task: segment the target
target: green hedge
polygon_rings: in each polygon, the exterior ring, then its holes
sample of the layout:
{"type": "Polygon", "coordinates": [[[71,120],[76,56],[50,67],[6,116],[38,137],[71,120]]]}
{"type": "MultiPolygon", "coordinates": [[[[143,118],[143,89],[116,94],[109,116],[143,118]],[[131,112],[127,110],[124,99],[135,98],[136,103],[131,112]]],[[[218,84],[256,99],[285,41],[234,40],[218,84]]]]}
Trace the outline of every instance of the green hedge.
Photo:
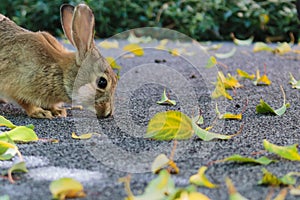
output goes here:
{"type": "MultiPolygon", "coordinates": [[[[257,40],[264,40],[269,36],[280,36],[285,40],[289,40],[289,33],[292,32],[296,37],[300,35],[299,24],[297,17],[295,5],[295,0],[184,0],[95,0],[86,0],[85,2],[92,8],[95,14],[96,22],[96,37],[108,37],[125,30],[140,27],[150,26],[167,27],[184,33],[198,40],[226,40],[230,38],[229,34],[233,31],[238,38],[245,38],[254,35],[257,40]]],[[[9,17],[25,28],[32,30],[45,30],[57,36],[61,36],[62,32],[60,25],[59,14],[59,8],[62,3],[69,3],[75,5],[81,2],[80,0],[66,1],[62,1],[54,0],[50,1],[42,0],[1,0],[0,7],[0,13],[9,17]]]]}

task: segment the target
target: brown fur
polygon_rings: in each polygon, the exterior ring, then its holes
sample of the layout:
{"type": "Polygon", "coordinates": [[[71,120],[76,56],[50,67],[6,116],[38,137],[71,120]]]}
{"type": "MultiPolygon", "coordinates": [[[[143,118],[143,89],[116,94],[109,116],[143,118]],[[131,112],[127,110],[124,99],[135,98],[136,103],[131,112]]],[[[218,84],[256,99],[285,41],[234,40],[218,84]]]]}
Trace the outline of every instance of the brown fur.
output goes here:
{"type": "MultiPolygon", "coordinates": [[[[61,102],[72,103],[72,94],[77,92],[72,90],[76,79],[76,90],[85,85],[91,84],[95,95],[89,98],[94,100],[95,107],[98,115],[103,117],[111,113],[113,108],[113,96],[117,80],[116,76],[110,67],[94,45],[93,39],[89,45],[84,44],[87,41],[81,41],[81,36],[75,36],[77,41],[79,41],[81,46],[77,47],[78,52],[70,52],[63,47],[54,37],[45,32],[30,32],[18,26],[10,20],[2,15],[0,17],[0,95],[13,100],[20,104],[26,111],[29,116],[40,118],[51,118],[54,116],[66,116],[66,110],[58,107],[61,102]],[[109,84],[105,90],[96,87],[96,78],[100,76],[105,76],[109,84]],[[77,78],[78,70],[84,71],[88,72],[86,77],[77,78]],[[108,106],[96,106],[100,99],[101,105],[105,102],[108,106]],[[85,46],[90,47],[83,50],[85,46]],[[98,99],[94,99],[96,94],[98,99]],[[94,74],[92,77],[90,73],[94,74]]],[[[81,4],[75,8],[74,14],[79,19],[71,24],[78,24],[85,15],[85,13],[92,14],[89,8],[85,5],[81,4]]],[[[91,34],[91,38],[94,33],[81,33],[84,34],[91,34]]],[[[84,21],[90,17],[89,15],[84,21]]],[[[68,12],[63,10],[61,12],[68,12]]]]}

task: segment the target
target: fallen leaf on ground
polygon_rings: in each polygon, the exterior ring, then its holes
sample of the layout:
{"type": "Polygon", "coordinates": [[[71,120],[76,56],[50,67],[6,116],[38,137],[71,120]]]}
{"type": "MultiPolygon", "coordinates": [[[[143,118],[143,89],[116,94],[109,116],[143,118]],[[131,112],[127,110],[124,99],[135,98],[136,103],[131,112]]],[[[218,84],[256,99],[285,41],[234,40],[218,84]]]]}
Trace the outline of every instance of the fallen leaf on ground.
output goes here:
{"type": "Polygon", "coordinates": [[[277,45],[278,46],[274,48],[273,52],[276,54],[282,55],[288,53],[292,51],[292,49],[290,45],[291,44],[286,43],[288,42],[282,42],[284,43],[280,43],[277,45]]]}
{"type": "Polygon", "coordinates": [[[215,110],[217,115],[219,119],[226,119],[237,120],[241,120],[242,118],[242,113],[236,114],[232,114],[234,113],[227,112],[223,114],[221,114],[218,108],[218,106],[216,102],[216,106],[215,110]]]}
{"type": "Polygon", "coordinates": [[[72,132],[72,138],[74,139],[78,139],[83,140],[90,139],[92,137],[93,133],[88,133],[80,135],[81,136],[76,135],[76,133],[74,132],[72,132]]]}
{"type": "Polygon", "coordinates": [[[240,78],[253,80],[255,77],[254,73],[253,75],[252,73],[251,75],[244,71],[240,69],[238,69],[236,70],[238,75],[240,78]]]}
{"type": "Polygon", "coordinates": [[[21,161],[22,160],[23,160],[22,156],[18,149],[18,148],[12,140],[8,137],[4,140],[0,140],[0,160],[9,160],[15,156],[17,153],[19,156],[21,161]]]}
{"type": "Polygon", "coordinates": [[[268,152],[276,154],[281,157],[292,161],[300,161],[300,156],[298,152],[298,147],[297,149],[298,144],[296,144],[288,146],[280,146],[273,144],[269,142],[265,139],[264,141],[263,139],[263,143],[265,150],[269,151],[268,152]]]}
{"type": "Polygon", "coordinates": [[[235,46],[234,48],[232,48],[229,52],[225,53],[216,53],[215,56],[216,58],[223,59],[231,57],[235,54],[236,50],[235,46]]]}
{"type": "Polygon", "coordinates": [[[165,105],[170,105],[174,106],[176,105],[176,101],[175,100],[171,100],[167,97],[166,92],[165,88],[161,97],[161,100],[156,102],[158,103],[156,104],[165,105]]]}
{"type": "Polygon", "coordinates": [[[25,126],[19,126],[11,130],[4,132],[0,134],[0,140],[7,137],[8,136],[15,142],[28,142],[37,141],[38,139],[37,135],[36,134],[32,129],[25,126]]]}
{"type": "Polygon", "coordinates": [[[231,76],[232,75],[228,73],[227,77],[224,77],[226,76],[222,73],[224,72],[218,71],[218,76],[221,80],[225,87],[225,89],[231,89],[238,88],[242,87],[242,86],[235,77],[231,76]]]}
{"type": "Polygon", "coordinates": [[[16,127],[16,125],[15,125],[10,121],[8,120],[4,117],[0,115],[0,126],[5,126],[12,129],[16,127]]]}
{"type": "Polygon", "coordinates": [[[298,81],[296,80],[292,74],[291,72],[290,74],[290,81],[289,82],[292,86],[293,87],[291,88],[300,89],[300,80],[298,81]]]}
{"type": "Polygon", "coordinates": [[[169,52],[172,56],[180,56],[180,54],[181,54],[179,49],[177,48],[173,48],[175,49],[170,49],[169,52]]]}
{"type": "Polygon", "coordinates": [[[116,63],[115,59],[112,57],[106,57],[107,62],[108,62],[113,69],[121,70],[122,67],[116,63]]]}
{"type": "Polygon", "coordinates": [[[211,97],[214,99],[218,98],[222,96],[223,96],[228,99],[231,100],[233,99],[231,95],[226,91],[225,86],[220,77],[218,75],[217,79],[216,86],[213,92],[212,93],[211,97]]]}
{"type": "Polygon", "coordinates": [[[151,166],[151,171],[155,174],[157,173],[166,167],[171,167],[172,169],[175,173],[179,173],[179,169],[174,162],[175,161],[170,160],[165,154],[161,154],[157,156],[153,162],[151,166]]]}
{"type": "Polygon", "coordinates": [[[241,131],[238,132],[238,133],[230,135],[219,134],[217,133],[210,132],[206,130],[201,128],[196,124],[193,121],[193,125],[195,133],[201,140],[206,141],[210,141],[214,139],[228,140],[237,135],[240,134],[241,131]]]}
{"type": "Polygon", "coordinates": [[[267,165],[273,162],[277,162],[274,160],[272,160],[264,156],[261,157],[257,159],[246,157],[245,157],[237,154],[233,154],[235,155],[230,156],[218,161],[219,162],[231,162],[246,163],[250,163],[263,165],[267,165]]]}
{"type": "Polygon", "coordinates": [[[206,172],[207,168],[206,166],[201,166],[203,167],[199,167],[201,168],[199,169],[197,174],[191,176],[189,180],[190,182],[190,183],[194,184],[198,186],[201,186],[209,188],[217,188],[218,186],[209,181],[205,175],[205,170],[206,172]]]}
{"type": "Polygon", "coordinates": [[[262,179],[258,182],[258,184],[263,185],[268,185],[276,187],[282,185],[294,185],[296,182],[296,180],[291,173],[290,175],[289,173],[284,176],[280,178],[279,178],[275,175],[268,171],[268,170],[264,168],[262,169],[263,175],[262,179]]]}
{"type": "Polygon", "coordinates": [[[208,60],[206,65],[205,68],[211,68],[215,66],[218,62],[214,56],[211,56],[208,60]]]}
{"type": "Polygon", "coordinates": [[[254,85],[270,85],[271,83],[271,82],[266,74],[264,74],[261,76],[260,77],[260,72],[261,71],[257,70],[256,75],[256,79],[257,80],[253,81],[254,85]]]}
{"type": "Polygon", "coordinates": [[[290,190],[290,194],[296,196],[300,196],[300,185],[296,187],[292,187],[290,190]]]}
{"type": "Polygon", "coordinates": [[[63,200],[67,198],[81,198],[86,196],[84,189],[81,183],[71,178],[61,178],[57,180],[51,182],[49,188],[52,194],[53,198],[63,200]]]}
{"type": "Polygon", "coordinates": [[[164,199],[171,194],[172,194],[176,191],[174,182],[171,178],[170,174],[165,170],[161,170],[157,178],[153,179],[147,186],[143,194],[138,196],[136,196],[132,199],[137,200],[159,200],[164,199]]]}
{"type": "Polygon", "coordinates": [[[238,40],[232,32],[231,34],[231,38],[232,36],[233,41],[236,45],[243,46],[247,46],[251,45],[254,39],[254,37],[252,36],[247,39],[243,40],[239,39],[238,40]]]}
{"type": "Polygon", "coordinates": [[[107,41],[109,40],[105,40],[101,42],[100,41],[99,46],[106,49],[115,48],[119,48],[119,44],[117,40],[107,41]]]}
{"type": "Polygon", "coordinates": [[[180,197],[173,200],[210,200],[210,198],[203,194],[198,192],[193,192],[189,193],[186,191],[184,191],[180,193],[180,197]]]}
{"type": "Polygon", "coordinates": [[[162,39],[159,43],[159,45],[155,47],[156,49],[161,50],[166,50],[166,44],[167,44],[169,40],[167,39],[162,39]]]}
{"type": "Polygon", "coordinates": [[[133,33],[135,32],[130,32],[127,40],[131,43],[148,43],[152,41],[152,37],[148,36],[136,37],[137,36],[133,33]]]}
{"type": "Polygon", "coordinates": [[[186,115],[178,111],[173,111],[169,111],[161,112],[156,114],[150,121],[148,125],[147,132],[145,136],[145,138],[150,138],[160,140],[169,140],[176,139],[180,140],[184,139],[188,139],[192,136],[194,132],[192,124],[192,120],[186,115]]]}
{"type": "Polygon", "coordinates": [[[12,174],[18,172],[27,173],[28,171],[28,169],[26,167],[26,163],[23,161],[15,164],[10,168],[9,169],[7,175],[8,173],[8,178],[11,183],[12,183],[16,182],[13,180],[12,174]]]}
{"type": "Polygon", "coordinates": [[[273,50],[274,49],[270,47],[265,43],[261,42],[257,42],[254,44],[253,51],[254,52],[265,51],[272,52],[273,50]]]}
{"type": "Polygon", "coordinates": [[[267,103],[262,99],[260,99],[260,104],[257,105],[256,108],[257,113],[262,114],[271,114],[280,116],[284,114],[286,110],[286,109],[290,107],[290,104],[288,103],[286,103],[286,99],[284,91],[282,87],[281,88],[283,95],[283,103],[282,107],[279,108],[275,110],[267,103]]]}
{"type": "Polygon", "coordinates": [[[232,181],[229,177],[226,177],[225,181],[228,191],[229,196],[229,200],[247,200],[247,198],[243,197],[236,189],[232,181]]]}
{"type": "Polygon", "coordinates": [[[4,196],[0,196],[0,200],[10,200],[9,196],[7,195],[2,195],[4,196]]]}
{"type": "Polygon", "coordinates": [[[144,51],[142,47],[140,45],[136,44],[129,44],[123,47],[124,52],[125,51],[128,51],[132,53],[137,56],[142,56],[144,55],[144,51]]]}

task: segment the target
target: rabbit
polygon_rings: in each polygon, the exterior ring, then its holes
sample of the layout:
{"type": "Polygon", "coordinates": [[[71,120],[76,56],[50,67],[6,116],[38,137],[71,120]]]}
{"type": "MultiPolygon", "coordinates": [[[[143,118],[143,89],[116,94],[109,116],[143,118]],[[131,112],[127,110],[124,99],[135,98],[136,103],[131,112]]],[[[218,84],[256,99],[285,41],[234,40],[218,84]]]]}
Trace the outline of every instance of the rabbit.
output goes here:
{"type": "Polygon", "coordinates": [[[89,103],[93,106],[92,110],[96,112],[97,117],[108,117],[113,113],[114,95],[117,82],[117,77],[105,58],[101,55],[94,43],[94,26],[95,22],[92,10],[86,4],[80,4],[75,7],[67,4],[63,4],[60,9],[62,27],[65,35],[73,46],[76,48],[76,52],[69,51],[57,40],[53,36],[46,32],[32,32],[22,28],[6,17],[0,14],[0,96],[18,103],[26,112],[29,117],[36,118],[46,118],[51,119],[55,117],[67,117],[66,109],[61,107],[61,103],[72,103],[75,98],[80,99],[89,103]]]}

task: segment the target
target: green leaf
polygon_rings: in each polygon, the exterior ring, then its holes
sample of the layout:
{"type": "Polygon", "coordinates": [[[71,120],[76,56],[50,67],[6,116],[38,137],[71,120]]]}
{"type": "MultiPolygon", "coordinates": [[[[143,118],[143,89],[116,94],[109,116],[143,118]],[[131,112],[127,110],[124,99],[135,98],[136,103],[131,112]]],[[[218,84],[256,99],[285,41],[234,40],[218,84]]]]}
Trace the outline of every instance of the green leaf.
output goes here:
{"type": "Polygon", "coordinates": [[[216,53],[215,56],[220,59],[223,59],[231,57],[235,54],[236,50],[235,46],[234,48],[232,48],[229,52],[225,53],[216,53]]]}
{"type": "Polygon", "coordinates": [[[161,112],[156,114],[150,121],[148,125],[147,132],[145,136],[145,138],[150,138],[160,140],[170,140],[175,139],[179,140],[188,139],[192,136],[194,132],[192,124],[192,120],[189,117],[182,113],[178,111],[167,111],[165,112],[161,112]]]}
{"type": "Polygon", "coordinates": [[[201,139],[204,141],[212,141],[210,140],[217,139],[226,140],[230,139],[238,134],[239,134],[239,133],[231,135],[227,135],[219,134],[211,132],[210,132],[199,127],[197,124],[193,123],[194,130],[196,135],[201,139]]]}
{"type": "Polygon", "coordinates": [[[9,196],[7,195],[2,195],[4,196],[0,196],[0,200],[10,200],[9,196]]]}
{"type": "Polygon", "coordinates": [[[290,74],[290,81],[289,82],[292,86],[293,87],[291,88],[300,89],[300,80],[298,81],[296,80],[292,74],[291,72],[290,74]]]}
{"type": "Polygon", "coordinates": [[[229,162],[231,161],[241,163],[250,163],[263,165],[267,165],[273,162],[277,162],[274,160],[272,160],[264,156],[261,157],[257,159],[246,157],[240,156],[242,155],[235,154],[233,155],[228,157],[224,159],[220,160],[220,162],[229,162]]]}
{"type": "Polygon", "coordinates": [[[147,186],[144,193],[141,195],[134,197],[134,200],[161,200],[166,198],[166,196],[171,194],[175,192],[176,191],[174,182],[171,178],[170,174],[165,170],[162,170],[159,174],[157,178],[153,179],[147,186]]]}
{"type": "Polygon", "coordinates": [[[283,95],[283,103],[282,107],[281,107],[278,109],[274,110],[270,105],[263,101],[263,99],[260,100],[260,104],[257,105],[256,108],[257,113],[262,114],[271,114],[280,116],[284,114],[286,110],[286,109],[290,107],[290,104],[288,103],[286,103],[286,99],[284,91],[282,87],[281,88],[283,95]]]}
{"type": "Polygon", "coordinates": [[[244,40],[238,39],[234,37],[233,36],[233,41],[236,45],[241,46],[247,46],[251,45],[254,39],[254,37],[252,36],[250,37],[249,38],[244,40]]]}
{"type": "Polygon", "coordinates": [[[0,114],[0,126],[5,126],[12,129],[16,127],[13,123],[2,116],[0,114]]]}
{"type": "Polygon", "coordinates": [[[213,56],[211,56],[208,60],[206,65],[205,68],[212,68],[213,67],[218,63],[215,57],[213,56]]]}
{"type": "Polygon", "coordinates": [[[8,174],[7,172],[10,182],[14,183],[14,181],[12,177],[12,174],[16,172],[18,172],[27,173],[28,171],[27,167],[26,169],[26,164],[24,161],[17,163],[12,166],[8,171],[8,174]]]}
{"type": "Polygon", "coordinates": [[[263,185],[279,186],[282,185],[294,185],[296,183],[296,179],[291,175],[293,174],[287,174],[281,178],[279,178],[267,170],[267,169],[264,168],[262,169],[263,175],[262,179],[258,182],[258,184],[263,185]]]}
{"type": "Polygon", "coordinates": [[[0,133],[0,140],[2,140],[8,136],[5,135],[7,135],[15,142],[28,142],[37,141],[38,139],[37,135],[36,134],[32,129],[25,126],[19,126],[9,131],[5,132],[4,131],[1,135],[0,133]]]}
{"type": "Polygon", "coordinates": [[[247,198],[243,197],[236,189],[232,181],[229,177],[226,177],[225,182],[228,189],[229,199],[230,200],[247,200],[247,198]]]}
{"type": "Polygon", "coordinates": [[[201,186],[209,188],[217,188],[218,186],[210,182],[205,175],[205,170],[206,172],[207,168],[206,166],[201,166],[197,174],[191,176],[189,180],[190,182],[190,183],[194,184],[198,186],[201,186]]]}
{"type": "Polygon", "coordinates": [[[174,106],[176,105],[176,101],[175,100],[171,100],[167,97],[166,92],[165,88],[161,97],[161,100],[156,102],[158,103],[156,104],[163,105],[170,105],[174,106]]]}
{"type": "Polygon", "coordinates": [[[84,189],[81,183],[71,178],[61,178],[59,179],[54,181],[50,184],[49,188],[53,196],[53,198],[58,199],[74,198],[78,198],[85,197],[86,195],[84,191],[84,189]]]}
{"type": "Polygon", "coordinates": [[[299,155],[297,147],[298,145],[296,144],[288,146],[278,146],[269,142],[265,139],[264,141],[263,139],[263,144],[266,151],[277,154],[279,156],[286,159],[293,161],[300,161],[300,155],[299,155]]]}

